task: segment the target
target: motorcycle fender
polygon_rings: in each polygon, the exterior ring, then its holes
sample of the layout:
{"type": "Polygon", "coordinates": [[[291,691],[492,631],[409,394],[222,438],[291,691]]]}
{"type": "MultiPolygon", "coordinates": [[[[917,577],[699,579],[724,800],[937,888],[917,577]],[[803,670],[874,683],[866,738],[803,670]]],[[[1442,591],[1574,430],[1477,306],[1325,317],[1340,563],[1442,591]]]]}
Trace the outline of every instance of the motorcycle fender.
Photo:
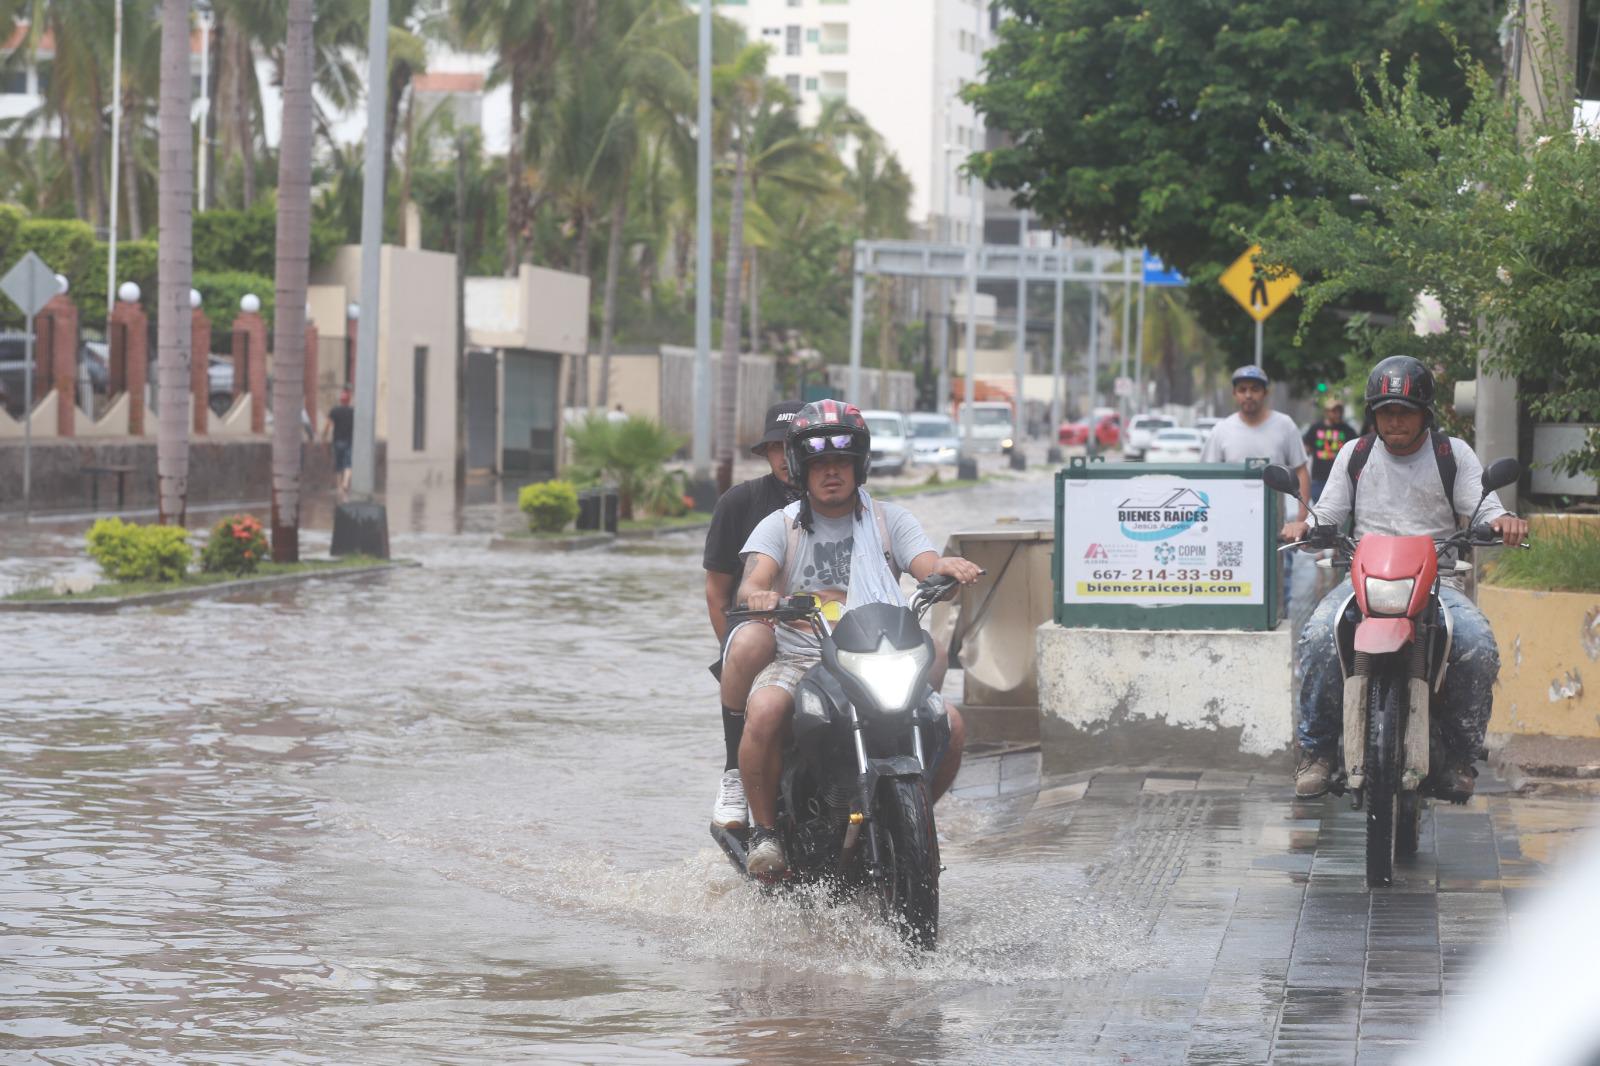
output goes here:
{"type": "Polygon", "coordinates": [[[923,770],[914,757],[909,755],[898,755],[885,758],[868,758],[866,773],[861,776],[860,789],[864,809],[870,809],[872,798],[876,795],[879,782],[884,779],[922,779],[923,770]]]}
{"type": "Polygon", "coordinates": [[[1398,652],[1414,639],[1415,623],[1411,618],[1368,617],[1362,620],[1356,628],[1354,646],[1356,651],[1377,655],[1398,652]]]}

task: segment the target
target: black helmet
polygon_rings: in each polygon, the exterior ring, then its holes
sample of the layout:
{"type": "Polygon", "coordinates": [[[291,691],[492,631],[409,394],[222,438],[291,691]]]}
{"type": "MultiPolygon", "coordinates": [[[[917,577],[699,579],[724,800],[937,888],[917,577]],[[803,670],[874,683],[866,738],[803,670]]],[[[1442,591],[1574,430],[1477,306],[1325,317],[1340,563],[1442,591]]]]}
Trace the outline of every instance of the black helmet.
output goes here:
{"type": "Polygon", "coordinates": [[[1383,406],[1396,403],[1432,415],[1435,385],[1431,372],[1417,359],[1410,356],[1399,355],[1389,357],[1379,362],[1369,375],[1364,396],[1367,411],[1372,412],[1383,406]]]}
{"type": "Polygon", "coordinates": [[[825,399],[807,404],[794,414],[785,441],[785,454],[791,481],[802,493],[805,488],[805,467],[813,460],[831,454],[850,455],[854,460],[855,477],[858,486],[866,482],[870,460],[870,430],[859,409],[854,405],[832,399],[825,399]]]}

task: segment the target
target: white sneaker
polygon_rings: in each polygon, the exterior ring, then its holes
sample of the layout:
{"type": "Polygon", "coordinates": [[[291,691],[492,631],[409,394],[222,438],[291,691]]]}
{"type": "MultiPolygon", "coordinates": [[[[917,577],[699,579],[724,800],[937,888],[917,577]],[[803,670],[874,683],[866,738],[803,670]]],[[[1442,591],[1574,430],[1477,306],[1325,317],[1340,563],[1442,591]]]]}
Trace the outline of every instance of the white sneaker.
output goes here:
{"type": "Polygon", "coordinates": [[[750,835],[750,847],[747,854],[746,867],[748,873],[755,877],[772,879],[782,877],[788,869],[785,855],[780,841],[774,830],[757,827],[750,835]]]}
{"type": "Polygon", "coordinates": [[[733,828],[742,827],[748,824],[748,810],[745,792],[741,780],[740,771],[736,768],[725,772],[722,777],[718,795],[713,809],[712,824],[722,828],[733,828]]]}

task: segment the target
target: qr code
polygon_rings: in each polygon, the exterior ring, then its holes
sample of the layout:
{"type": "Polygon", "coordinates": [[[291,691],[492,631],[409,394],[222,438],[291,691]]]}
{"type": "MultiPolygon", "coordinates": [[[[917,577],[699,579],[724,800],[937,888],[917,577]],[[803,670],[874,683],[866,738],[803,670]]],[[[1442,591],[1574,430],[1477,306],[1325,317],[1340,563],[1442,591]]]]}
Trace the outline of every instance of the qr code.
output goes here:
{"type": "Polygon", "coordinates": [[[1243,541],[1219,541],[1217,545],[1217,558],[1216,565],[1220,567],[1237,567],[1242,565],[1243,557],[1243,541]]]}

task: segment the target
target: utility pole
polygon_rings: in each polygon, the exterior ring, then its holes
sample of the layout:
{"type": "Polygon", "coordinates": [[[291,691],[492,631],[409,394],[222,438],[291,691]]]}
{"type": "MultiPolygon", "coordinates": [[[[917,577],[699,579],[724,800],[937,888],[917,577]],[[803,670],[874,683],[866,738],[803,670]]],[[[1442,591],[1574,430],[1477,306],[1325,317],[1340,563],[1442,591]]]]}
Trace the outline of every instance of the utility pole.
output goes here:
{"type": "Polygon", "coordinates": [[[1136,410],[1141,411],[1145,409],[1146,398],[1144,393],[1143,376],[1146,298],[1146,288],[1143,277],[1142,254],[1137,309],[1137,321],[1135,335],[1135,363],[1134,370],[1136,405],[1136,410]]]}
{"type": "Polygon", "coordinates": [[[457,390],[456,445],[456,480],[458,491],[464,491],[468,466],[467,451],[467,356],[464,299],[464,286],[466,275],[466,180],[466,134],[458,130],[456,134],[455,187],[456,328],[457,348],[456,376],[457,390]]]}
{"type": "Polygon", "coordinates": [[[1027,293],[1026,269],[1028,220],[1028,212],[1024,209],[1019,214],[1017,305],[1013,411],[1013,461],[1019,455],[1024,437],[1025,421],[1024,411],[1025,403],[1024,391],[1026,371],[1027,293]]]}
{"type": "Polygon", "coordinates": [[[109,331],[111,313],[114,308],[116,296],[116,274],[118,246],[118,223],[121,90],[121,68],[123,24],[123,0],[114,0],[114,16],[113,84],[111,122],[110,193],[107,274],[107,327],[109,331]]]}
{"type": "Polygon", "coordinates": [[[211,9],[202,1],[198,13],[202,37],[201,74],[199,105],[200,109],[200,121],[197,196],[196,209],[202,211],[207,208],[208,146],[210,105],[209,68],[210,48],[210,35],[214,18],[211,9]]]}
{"type": "MultiPolygon", "coordinates": [[[[1130,334],[1132,303],[1132,287],[1128,252],[1124,250],[1122,254],[1122,269],[1124,277],[1124,295],[1122,311],[1121,352],[1119,380],[1124,380],[1128,378],[1130,351],[1130,334]]],[[[1121,394],[1118,406],[1122,413],[1125,433],[1130,414],[1129,397],[1121,394]]]]}
{"type": "Polygon", "coordinates": [[[712,408],[710,364],[712,276],[712,184],[711,161],[712,120],[711,82],[712,52],[712,0],[699,0],[698,41],[697,176],[697,232],[694,394],[697,400],[692,449],[692,460],[696,505],[707,510],[715,498],[715,490],[705,488],[711,481],[712,408]]]}
{"type": "MultiPolygon", "coordinates": [[[[976,363],[976,313],[978,260],[982,244],[982,228],[979,216],[980,197],[974,183],[969,181],[969,232],[966,343],[966,366],[963,378],[963,393],[958,455],[963,459],[969,458],[973,425],[972,409],[976,363]]],[[[979,0],[975,5],[975,43],[983,40],[984,0],[979,0]]]]}

